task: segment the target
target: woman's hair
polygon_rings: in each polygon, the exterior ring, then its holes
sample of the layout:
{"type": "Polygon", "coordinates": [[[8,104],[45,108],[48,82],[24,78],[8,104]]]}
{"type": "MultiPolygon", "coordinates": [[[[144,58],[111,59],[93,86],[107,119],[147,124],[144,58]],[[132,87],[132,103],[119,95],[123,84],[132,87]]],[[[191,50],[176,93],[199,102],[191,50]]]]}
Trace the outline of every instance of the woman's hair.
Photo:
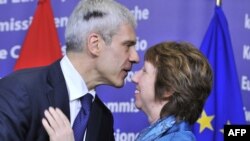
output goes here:
{"type": "Polygon", "coordinates": [[[212,85],[212,77],[213,77],[211,68],[207,60],[198,49],[193,46],[192,44],[184,42],[163,42],[152,47],[147,50],[145,54],[145,61],[152,63],[154,67],[156,67],[157,71],[155,85],[155,101],[168,101],[162,109],[160,114],[161,118],[170,115],[174,115],[178,121],[183,120],[187,121],[191,124],[195,123],[199,117],[202,111],[205,102],[210,93],[212,85]],[[173,94],[167,97],[163,94],[166,92],[173,94]]]}
{"type": "Polygon", "coordinates": [[[136,22],[134,17],[130,11],[125,7],[118,3],[113,0],[81,0],[73,11],[69,19],[66,27],[65,36],[66,44],[67,46],[66,51],[79,51],[83,50],[83,49],[86,44],[87,38],[89,34],[93,32],[98,34],[105,40],[106,44],[110,44],[113,36],[117,31],[121,25],[126,24],[130,24],[134,29],[136,26],[136,22]]]}

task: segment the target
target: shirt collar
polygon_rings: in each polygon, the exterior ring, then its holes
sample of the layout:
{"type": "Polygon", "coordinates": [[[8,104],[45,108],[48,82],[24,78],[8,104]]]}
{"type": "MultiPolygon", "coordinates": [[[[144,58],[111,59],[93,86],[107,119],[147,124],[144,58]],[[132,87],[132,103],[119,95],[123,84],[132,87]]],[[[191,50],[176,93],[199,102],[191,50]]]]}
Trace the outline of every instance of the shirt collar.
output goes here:
{"type": "Polygon", "coordinates": [[[62,70],[66,83],[67,88],[69,96],[69,100],[72,101],[78,99],[84,95],[88,93],[90,93],[95,99],[96,91],[94,89],[90,90],[89,91],[84,80],[77,70],[74,67],[67,56],[65,55],[60,62],[60,63],[62,70]]]}

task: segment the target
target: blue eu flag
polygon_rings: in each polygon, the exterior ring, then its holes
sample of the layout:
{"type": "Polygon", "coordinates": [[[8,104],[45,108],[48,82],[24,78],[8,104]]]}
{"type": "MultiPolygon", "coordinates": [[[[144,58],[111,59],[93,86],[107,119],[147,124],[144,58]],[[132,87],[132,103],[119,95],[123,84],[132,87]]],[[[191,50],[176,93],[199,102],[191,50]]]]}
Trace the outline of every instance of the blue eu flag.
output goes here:
{"type": "Polygon", "coordinates": [[[197,141],[223,141],[224,132],[223,128],[225,124],[246,124],[243,109],[242,98],[241,91],[237,74],[232,47],[228,26],[226,18],[220,6],[216,6],[214,15],[205,36],[201,45],[200,49],[203,53],[208,59],[210,63],[213,70],[214,76],[213,87],[210,95],[206,103],[202,113],[200,117],[194,126],[194,132],[197,138],[197,141]]]}

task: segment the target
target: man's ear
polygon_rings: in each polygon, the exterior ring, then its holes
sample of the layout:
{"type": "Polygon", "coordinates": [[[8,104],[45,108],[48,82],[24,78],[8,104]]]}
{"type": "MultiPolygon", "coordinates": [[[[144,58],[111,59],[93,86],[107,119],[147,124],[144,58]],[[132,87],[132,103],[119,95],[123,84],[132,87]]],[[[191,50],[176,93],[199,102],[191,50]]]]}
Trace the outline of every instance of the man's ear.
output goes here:
{"type": "Polygon", "coordinates": [[[91,55],[98,56],[101,49],[101,43],[102,39],[100,35],[96,33],[93,33],[89,34],[87,42],[87,49],[88,51],[91,55]]]}

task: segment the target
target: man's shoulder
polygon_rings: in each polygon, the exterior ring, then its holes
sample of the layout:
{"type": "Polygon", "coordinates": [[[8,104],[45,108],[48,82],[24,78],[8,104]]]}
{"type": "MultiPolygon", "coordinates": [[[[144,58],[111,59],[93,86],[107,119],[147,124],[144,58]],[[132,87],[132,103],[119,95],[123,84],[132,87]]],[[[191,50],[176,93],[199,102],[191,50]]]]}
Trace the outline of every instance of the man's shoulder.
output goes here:
{"type": "Polygon", "coordinates": [[[14,72],[13,72],[8,75],[4,77],[0,80],[1,82],[12,81],[17,81],[17,82],[21,80],[26,80],[26,81],[35,76],[37,76],[43,72],[44,72],[44,71],[46,67],[37,67],[35,68],[30,68],[18,70],[14,72]]]}
{"type": "MultiPolygon", "coordinates": [[[[33,83],[44,81],[46,81],[47,77],[48,77],[49,73],[50,70],[55,68],[55,66],[59,66],[60,68],[60,65],[56,65],[56,63],[53,63],[53,64],[46,66],[37,67],[31,68],[21,69],[13,72],[9,74],[1,79],[0,80],[0,86],[7,85],[11,84],[13,86],[15,84],[19,85],[23,85],[33,83]]],[[[55,73],[54,75],[56,75],[55,73]]]]}

